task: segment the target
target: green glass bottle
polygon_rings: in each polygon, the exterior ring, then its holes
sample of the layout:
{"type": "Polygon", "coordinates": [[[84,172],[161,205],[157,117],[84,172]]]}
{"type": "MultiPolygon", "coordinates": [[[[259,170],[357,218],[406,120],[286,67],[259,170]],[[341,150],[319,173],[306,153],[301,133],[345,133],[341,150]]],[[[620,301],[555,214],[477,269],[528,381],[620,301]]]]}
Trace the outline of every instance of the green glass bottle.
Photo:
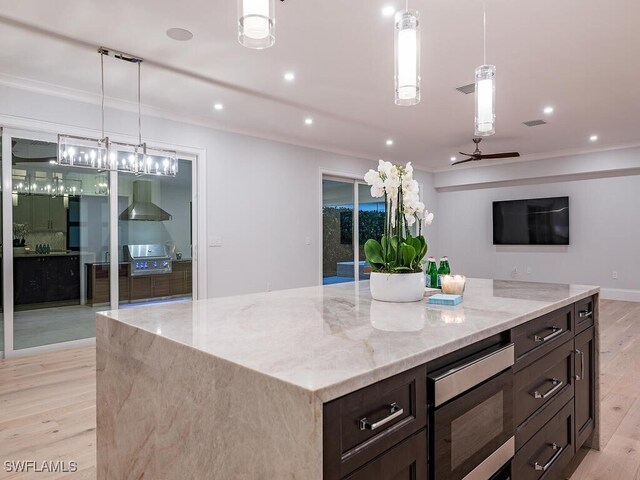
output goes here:
{"type": "Polygon", "coordinates": [[[438,276],[437,277],[437,288],[441,288],[441,276],[447,274],[446,271],[447,264],[446,261],[446,257],[441,257],[439,266],[437,272],[438,276]]]}
{"type": "Polygon", "coordinates": [[[451,271],[448,256],[444,256],[445,266],[444,270],[445,270],[444,274],[446,275],[450,275],[451,273],[451,271]]]}
{"type": "Polygon", "coordinates": [[[437,288],[438,280],[438,270],[436,264],[435,257],[429,257],[428,260],[426,278],[426,286],[430,288],[437,288]]]}

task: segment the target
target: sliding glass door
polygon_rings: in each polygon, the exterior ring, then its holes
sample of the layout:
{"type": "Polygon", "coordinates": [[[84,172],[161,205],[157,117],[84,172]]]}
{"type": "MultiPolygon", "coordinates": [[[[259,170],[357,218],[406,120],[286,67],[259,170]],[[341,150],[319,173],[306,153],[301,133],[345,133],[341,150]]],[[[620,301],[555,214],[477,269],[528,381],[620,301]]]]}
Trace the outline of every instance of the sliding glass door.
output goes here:
{"type": "Polygon", "coordinates": [[[350,282],[369,278],[369,271],[364,252],[364,244],[368,238],[380,238],[383,232],[385,209],[384,201],[371,197],[370,188],[357,180],[326,176],[322,180],[322,284],[328,284],[350,282]]]}
{"type": "MultiPolygon", "coordinates": [[[[98,309],[91,301],[97,290],[88,266],[102,264],[108,249],[109,216],[108,201],[108,175],[77,168],[57,166],[57,143],[21,138],[12,138],[13,286],[13,329],[15,350],[87,338],[95,337],[95,314],[98,309]]],[[[104,294],[108,302],[108,289],[104,294]]]]}
{"type": "Polygon", "coordinates": [[[42,350],[52,345],[95,338],[95,316],[98,311],[121,307],[133,307],[151,302],[168,302],[192,299],[194,290],[192,248],[195,226],[192,211],[193,197],[194,159],[180,159],[177,176],[142,175],[57,165],[57,135],[5,129],[2,136],[4,158],[0,157],[3,190],[0,223],[2,227],[2,270],[0,280],[4,289],[0,306],[0,350],[7,356],[30,349],[42,350]]]}

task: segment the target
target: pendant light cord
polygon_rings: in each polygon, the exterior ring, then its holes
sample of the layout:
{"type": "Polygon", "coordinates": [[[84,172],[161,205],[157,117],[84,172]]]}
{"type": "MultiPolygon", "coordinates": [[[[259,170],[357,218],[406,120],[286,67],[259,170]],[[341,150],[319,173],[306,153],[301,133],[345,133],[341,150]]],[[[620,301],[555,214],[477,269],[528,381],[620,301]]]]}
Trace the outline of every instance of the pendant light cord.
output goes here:
{"type": "Polygon", "coordinates": [[[105,99],[104,76],[104,54],[101,50],[100,55],[101,79],[101,140],[104,140],[105,136],[105,99]]]}
{"type": "Polygon", "coordinates": [[[486,1],[483,1],[483,64],[485,65],[487,64],[486,59],[486,1]]]}
{"type": "Polygon", "coordinates": [[[141,121],[141,62],[137,62],[138,71],[137,86],[138,108],[138,117],[139,137],[139,145],[142,145],[141,121]]]}

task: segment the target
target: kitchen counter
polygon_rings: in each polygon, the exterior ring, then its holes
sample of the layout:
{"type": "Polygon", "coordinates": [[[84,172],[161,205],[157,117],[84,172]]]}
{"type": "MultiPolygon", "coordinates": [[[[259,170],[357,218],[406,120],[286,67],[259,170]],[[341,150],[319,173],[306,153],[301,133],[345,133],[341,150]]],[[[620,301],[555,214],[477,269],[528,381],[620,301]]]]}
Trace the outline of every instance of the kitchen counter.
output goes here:
{"type": "Polygon", "coordinates": [[[322,404],[509,329],[599,292],[594,286],[530,283],[469,278],[463,303],[457,307],[429,306],[425,302],[394,304],[372,301],[366,282],[299,289],[106,312],[97,315],[98,401],[98,479],[138,477],[143,470],[151,478],[176,478],[165,468],[180,457],[180,468],[191,462],[190,474],[203,468],[220,468],[221,478],[322,478],[322,404]],[[185,458],[182,446],[186,438],[195,435],[208,439],[208,447],[185,458]],[[223,449],[232,444],[240,449],[223,449]],[[155,457],[159,448],[163,458],[155,457]]]}
{"type": "Polygon", "coordinates": [[[40,254],[33,252],[35,253],[29,253],[13,254],[14,258],[27,258],[46,257],[75,256],[79,256],[82,254],[79,252],[52,252],[48,254],[40,254]]]}

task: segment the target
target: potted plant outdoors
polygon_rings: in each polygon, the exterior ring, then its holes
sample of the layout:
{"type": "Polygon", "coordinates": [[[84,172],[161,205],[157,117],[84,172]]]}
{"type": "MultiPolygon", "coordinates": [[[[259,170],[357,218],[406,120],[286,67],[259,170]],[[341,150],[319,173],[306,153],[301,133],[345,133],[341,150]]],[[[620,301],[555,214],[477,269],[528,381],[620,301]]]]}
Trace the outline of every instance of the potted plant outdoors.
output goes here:
{"type": "Polygon", "coordinates": [[[371,195],[376,198],[384,197],[386,213],[383,238],[379,241],[372,239],[367,240],[364,247],[366,259],[371,266],[370,287],[372,297],[376,300],[391,302],[410,302],[422,300],[424,294],[425,282],[423,267],[428,248],[427,243],[422,233],[423,224],[431,224],[434,215],[428,212],[419,198],[419,185],[413,178],[413,168],[410,162],[403,166],[399,166],[380,160],[378,169],[368,171],[364,178],[371,187],[371,195]],[[411,227],[417,223],[417,236],[411,236],[411,227]]]}
{"type": "Polygon", "coordinates": [[[13,223],[13,244],[14,254],[21,254],[25,252],[26,237],[30,232],[30,224],[13,223]]]}

